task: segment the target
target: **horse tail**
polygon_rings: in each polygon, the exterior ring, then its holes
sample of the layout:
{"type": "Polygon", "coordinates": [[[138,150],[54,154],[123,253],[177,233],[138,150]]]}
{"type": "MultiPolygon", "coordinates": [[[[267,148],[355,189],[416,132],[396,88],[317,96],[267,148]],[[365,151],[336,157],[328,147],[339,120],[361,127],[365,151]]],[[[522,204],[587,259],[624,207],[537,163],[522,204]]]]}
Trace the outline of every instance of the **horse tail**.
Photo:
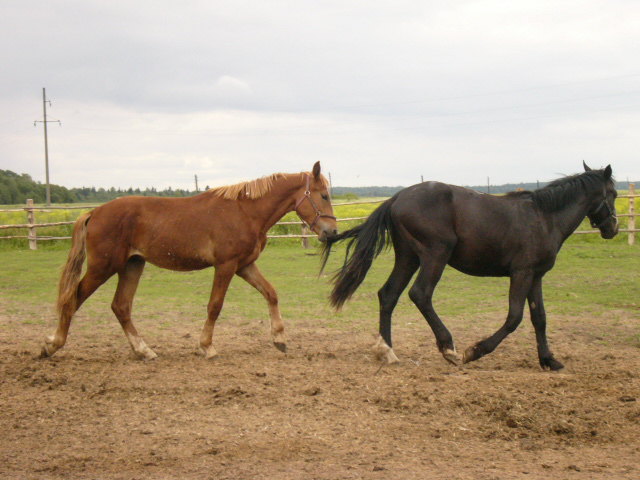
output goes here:
{"type": "Polygon", "coordinates": [[[60,318],[70,318],[75,312],[77,308],[77,291],[83,266],[86,256],[86,237],[88,221],[91,215],[91,211],[81,215],[76,221],[73,228],[72,245],[59,282],[57,306],[57,311],[60,318]]]}
{"type": "Polygon", "coordinates": [[[324,268],[332,246],[337,243],[349,239],[346,250],[344,264],[332,279],[334,286],[330,296],[330,303],[338,309],[353,295],[364,279],[373,261],[389,243],[391,231],[393,227],[391,219],[391,207],[395,199],[395,195],[378,207],[363,224],[328,239],[323,248],[322,268],[324,268]]]}

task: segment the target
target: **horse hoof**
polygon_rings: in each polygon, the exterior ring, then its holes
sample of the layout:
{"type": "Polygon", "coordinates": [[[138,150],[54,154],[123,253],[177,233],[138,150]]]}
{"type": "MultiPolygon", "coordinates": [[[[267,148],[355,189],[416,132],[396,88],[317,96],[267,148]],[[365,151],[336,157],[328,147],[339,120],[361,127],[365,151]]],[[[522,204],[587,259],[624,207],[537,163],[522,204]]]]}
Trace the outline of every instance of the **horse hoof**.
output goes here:
{"type": "Polygon", "coordinates": [[[390,365],[393,364],[399,363],[399,360],[392,349],[384,351],[378,351],[374,352],[377,360],[390,365]]]}
{"type": "Polygon", "coordinates": [[[388,352],[387,352],[385,357],[387,364],[392,365],[390,364],[395,364],[399,363],[399,359],[398,358],[395,354],[393,350],[394,349],[389,348],[388,352]]]}
{"type": "Polygon", "coordinates": [[[205,348],[201,346],[200,348],[200,352],[204,355],[205,359],[209,360],[217,356],[217,352],[213,346],[213,345],[208,346],[210,347],[205,348]]]}
{"type": "Polygon", "coordinates": [[[281,342],[273,342],[274,346],[280,351],[284,353],[288,352],[287,351],[287,347],[285,343],[281,342]]]}
{"type": "Polygon", "coordinates": [[[544,359],[540,361],[541,365],[541,367],[545,370],[557,371],[563,369],[564,365],[560,362],[556,360],[553,358],[547,358],[549,359],[544,359]]]}
{"type": "Polygon", "coordinates": [[[153,350],[149,349],[147,351],[146,350],[142,356],[142,359],[146,361],[150,361],[156,359],[158,356],[153,350]]]}
{"type": "Polygon", "coordinates": [[[460,356],[455,350],[456,349],[445,349],[442,353],[443,356],[445,360],[454,365],[459,366],[462,362],[463,364],[463,360],[460,356]]]}
{"type": "Polygon", "coordinates": [[[377,360],[387,363],[390,365],[394,363],[398,363],[400,361],[391,347],[386,344],[382,345],[376,345],[373,349],[373,353],[376,357],[377,360]]]}
{"type": "Polygon", "coordinates": [[[462,359],[462,363],[465,364],[476,360],[480,358],[482,355],[480,355],[476,345],[467,348],[464,353],[462,359]]]}
{"type": "Polygon", "coordinates": [[[49,336],[45,338],[45,342],[43,346],[41,351],[40,358],[47,358],[52,357],[55,353],[60,347],[57,347],[54,343],[55,336],[49,336]]]}
{"type": "Polygon", "coordinates": [[[388,346],[382,337],[380,335],[377,342],[373,348],[374,353],[377,359],[384,362],[388,364],[394,364],[399,362],[398,358],[395,354],[392,348],[388,346]]]}

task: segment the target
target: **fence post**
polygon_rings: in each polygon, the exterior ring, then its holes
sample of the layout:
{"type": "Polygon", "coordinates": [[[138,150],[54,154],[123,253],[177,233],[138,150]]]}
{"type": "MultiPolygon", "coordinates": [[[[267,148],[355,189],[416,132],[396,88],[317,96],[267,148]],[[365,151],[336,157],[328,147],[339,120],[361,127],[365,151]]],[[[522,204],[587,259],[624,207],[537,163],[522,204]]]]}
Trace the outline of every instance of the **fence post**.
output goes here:
{"type": "MultiPolygon", "coordinates": [[[[303,237],[302,240],[302,246],[304,249],[308,249],[309,248],[309,244],[308,240],[310,240],[306,237],[303,237]]],[[[306,224],[305,223],[302,227],[302,235],[306,235],[310,234],[310,231],[306,224]]]]}
{"type": "Polygon", "coordinates": [[[628,227],[629,231],[628,238],[628,245],[634,245],[635,241],[635,232],[632,231],[635,230],[635,184],[630,182],[629,187],[629,214],[628,227]]]}
{"type": "MultiPolygon", "coordinates": [[[[37,241],[36,228],[31,225],[28,229],[28,234],[29,246],[31,250],[37,250],[37,241]]],[[[35,213],[33,209],[34,204],[33,203],[33,199],[27,199],[26,203],[27,207],[27,220],[28,224],[33,225],[35,224],[35,213]]]]}

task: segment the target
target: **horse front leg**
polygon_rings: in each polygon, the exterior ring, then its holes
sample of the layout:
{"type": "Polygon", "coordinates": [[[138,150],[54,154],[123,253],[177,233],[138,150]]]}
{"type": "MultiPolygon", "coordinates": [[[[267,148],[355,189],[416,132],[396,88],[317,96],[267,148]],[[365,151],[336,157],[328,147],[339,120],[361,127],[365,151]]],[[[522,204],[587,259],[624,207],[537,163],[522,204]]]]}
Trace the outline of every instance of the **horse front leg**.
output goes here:
{"type": "Polygon", "coordinates": [[[200,350],[208,360],[215,357],[217,353],[212,343],[212,337],[215,323],[220,313],[228,287],[235,273],[237,265],[234,261],[217,266],[215,272],[213,286],[208,306],[208,316],[200,336],[200,350]]]}
{"type": "Polygon", "coordinates": [[[556,371],[561,369],[565,366],[555,359],[548,346],[546,334],[546,315],[543,301],[542,286],[542,277],[538,277],[534,281],[531,289],[527,297],[528,299],[531,320],[535,330],[539,362],[542,368],[556,371]]]}
{"type": "Polygon", "coordinates": [[[509,309],[506,321],[502,327],[489,337],[476,343],[465,350],[463,357],[463,363],[467,363],[478,359],[490,353],[511,333],[519,326],[523,317],[524,304],[528,293],[531,289],[533,278],[533,274],[526,271],[524,272],[516,272],[511,275],[509,295],[509,309]]]}
{"type": "Polygon", "coordinates": [[[275,289],[264,277],[254,262],[237,271],[237,275],[241,277],[262,294],[268,304],[269,308],[272,340],[275,347],[279,350],[286,353],[286,338],[284,332],[284,323],[281,316],[278,304],[278,297],[275,289]]]}

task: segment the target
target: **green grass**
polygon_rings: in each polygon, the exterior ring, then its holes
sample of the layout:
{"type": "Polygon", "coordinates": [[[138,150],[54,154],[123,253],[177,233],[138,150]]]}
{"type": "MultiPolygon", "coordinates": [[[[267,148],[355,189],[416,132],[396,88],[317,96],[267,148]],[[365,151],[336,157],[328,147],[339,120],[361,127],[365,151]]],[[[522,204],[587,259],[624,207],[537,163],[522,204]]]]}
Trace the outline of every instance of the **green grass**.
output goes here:
{"type": "MultiPolygon", "coordinates": [[[[551,323],[554,316],[562,316],[598,318],[605,316],[614,322],[640,318],[640,248],[609,242],[601,245],[566,245],[560,253],[555,268],[545,276],[545,302],[551,323]]],[[[340,248],[331,256],[326,273],[318,277],[320,259],[315,250],[280,244],[268,245],[257,264],[279,292],[281,310],[287,325],[306,324],[338,329],[376,331],[378,314],[377,292],[391,271],[393,256],[389,251],[377,259],[364,283],[341,312],[334,312],[327,300],[330,289],[329,278],[342,262],[344,250],[340,248]]],[[[60,269],[66,258],[65,250],[2,250],[0,254],[0,309],[9,320],[0,322],[0,328],[11,328],[11,321],[41,325],[53,322],[56,287],[60,269]]],[[[198,331],[204,319],[213,275],[213,269],[183,273],[172,272],[147,265],[134,305],[134,318],[144,318],[163,328],[186,322],[193,325],[194,332],[198,331]]],[[[455,318],[457,322],[468,326],[490,319],[484,327],[487,331],[503,322],[507,307],[508,279],[469,277],[448,267],[435,293],[434,305],[444,320],[455,318]]],[[[266,302],[259,293],[239,278],[235,278],[229,289],[220,321],[227,324],[254,325],[260,320],[268,321],[266,302]]],[[[109,308],[115,288],[115,276],[95,293],[80,310],[81,319],[74,322],[74,328],[90,329],[97,323],[116,322],[109,308]]],[[[422,317],[404,293],[396,309],[393,325],[408,326],[418,324],[422,334],[426,333],[422,317]]],[[[640,346],[640,327],[636,324],[625,341],[640,346]]]]}

